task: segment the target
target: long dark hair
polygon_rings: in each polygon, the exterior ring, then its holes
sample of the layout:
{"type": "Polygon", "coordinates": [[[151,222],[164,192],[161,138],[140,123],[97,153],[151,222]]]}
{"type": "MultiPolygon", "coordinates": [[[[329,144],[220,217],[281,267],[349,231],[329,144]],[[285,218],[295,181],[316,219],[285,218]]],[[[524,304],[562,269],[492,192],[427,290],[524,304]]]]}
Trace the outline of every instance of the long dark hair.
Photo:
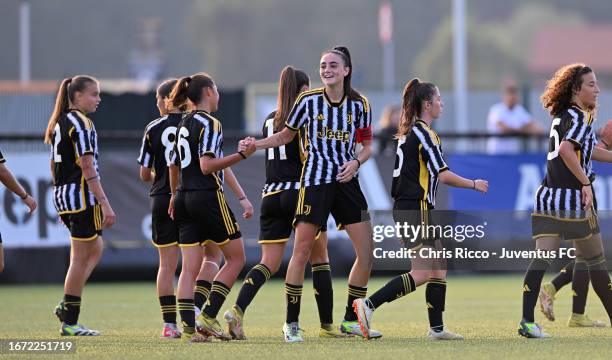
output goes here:
{"type": "Polygon", "coordinates": [[[322,53],[322,56],[329,53],[333,53],[339,55],[342,59],[344,63],[344,66],[349,67],[348,75],[344,78],[343,85],[344,95],[348,98],[352,100],[357,100],[361,98],[361,94],[353,88],[352,89],[351,80],[353,71],[353,67],[350,53],[347,47],[343,46],[337,46],[333,48],[322,53]]]}
{"type": "Polygon", "coordinates": [[[310,80],[307,74],[303,70],[296,69],[291,66],[287,66],[281,71],[278,89],[277,108],[273,123],[274,129],[277,131],[281,129],[284,122],[287,118],[300,92],[300,89],[305,86],[309,86],[310,80]]]}
{"type": "Polygon", "coordinates": [[[543,106],[552,116],[556,116],[562,111],[570,107],[572,103],[572,98],[575,91],[579,91],[583,82],[582,76],[589,73],[594,72],[591,68],[581,63],[575,63],[563,67],[556,71],[552,78],[547,83],[546,88],[540,98],[543,106]]]}
{"type": "Polygon", "coordinates": [[[169,99],[173,107],[178,108],[187,104],[187,100],[191,101],[194,104],[198,104],[202,99],[202,89],[206,87],[212,88],[215,84],[211,76],[206,73],[195,73],[197,74],[182,78],[175,84],[169,96],[169,99]]]}
{"type": "Polygon", "coordinates": [[[165,101],[166,106],[168,111],[170,111],[173,109],[177,109],[180,111],[186,111],[187,105],[185,104],[177,108],[174,107],[169,100],[170,95],[174,87],[179,80],[175,78],[170,78],[165,80],[157,87],[156,91],[156,95],[165,101]]]}
{"type": "Polygon", "coordinates": [[[436,93],[436,87],[434,84],[426,82],[421,82],[418,78],[414,78],[407,83],[403,91],[400,122],[396,136],[397,138],[409,134],[415,122],[422,114],[422,105],[423,101],[431,101],[436,93]]]}
{"type": "Polygon", "coordinates": [[[57,123],[62,114],[68,112],[70,103],[70,102],[74,101],[75,92],[83,92],[89,83],[98,83],[98,80],[93,77],[86,75],[78,75],[74,77],[65,78],[60,85],[56,97],[53,111],[49,119],[45,134],[44,143],[51,144],[54,130],[57,123]]]}

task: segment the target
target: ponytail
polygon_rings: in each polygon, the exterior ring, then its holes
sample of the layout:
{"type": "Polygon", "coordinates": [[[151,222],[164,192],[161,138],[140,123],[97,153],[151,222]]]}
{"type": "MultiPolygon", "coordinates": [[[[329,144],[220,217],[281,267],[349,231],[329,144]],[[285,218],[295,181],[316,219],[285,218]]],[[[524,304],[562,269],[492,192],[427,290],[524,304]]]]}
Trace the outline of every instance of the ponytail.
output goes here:
{"type": "Polygon", "coordinates": [[[407,135],[410,133],[417,119],[421,117],[423,101],[431,101],[436,91],[436,87],[434,84],[426,82],[421,82],[418,78],[414,78],[407,83],[403,91],[400,121],[396,135],[396,138],[407,135]]]}
{"type": "Polygon", "coordinates": [[[163,100],[165,104],[167,109],[171,111],[176,109],[182,112],[186,110],[187,105],[186,104],[179,107],[174,107],[169,100],[172,91],[179,79],[171,78],[164,81],[158,86],[156,91],[156,95],[163,100]]]}
{"type": "Polygon", "coordinates": [[[352,87],[351,82],[353,70],[352,62],[350,53],[347,47],[343,46],[337,46],[332,49],[324,52],[323,54],[329,53],[333,53],[339,55],[343,60],[345,66],[349,67],[349,71],[348,75],[344,77],[343,85],[344,95],[348,98],[352,100],[357,100],[361,98],[361,94],[352,87]]]}
{"type": "Polygon", "coordinates": [[[187,105],[188,100],[194,104],[198,104],[202,99],[202,89],[205,87],[214,87],[214,81],[207,73],[198,73],[190,76],[181,78],[174,86],[169,96],[169,100],[174,108],[181,108],[181,106],[187,105]]]}
{"type": "Polygon", "coordinates": [[[277,104],[277,110],[274,117],[273,126],[276,131],[280,130],[284,122],[287,118],[303,86],[308,86],[310,81],[308,75],[301,70],[296,69],[291,66],[286,66],[281,73],[279,82],[277,104]]]}
{"type": "Polygon", "coordinates": [[[55,127],[60,118],[63,114],[68,112],[71,103],[74,99],[75,92],[82,92],[89,83],[97,83],[98,81],[93,77],[85,75],[78,75],[74,77],[65,78],[61,83],[56,96],[54,108],[52,114],[49,119],[45,133],[44,144],[52,144],[52,138],[55,127]]]}

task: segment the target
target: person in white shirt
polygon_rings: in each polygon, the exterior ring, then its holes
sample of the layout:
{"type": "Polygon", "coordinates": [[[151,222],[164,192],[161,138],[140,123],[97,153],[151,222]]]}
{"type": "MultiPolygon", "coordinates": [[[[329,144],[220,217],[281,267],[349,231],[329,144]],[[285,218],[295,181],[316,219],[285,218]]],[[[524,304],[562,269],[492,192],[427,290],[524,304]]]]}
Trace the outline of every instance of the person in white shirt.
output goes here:
{"type": "MultiPolygon", "coordinates": [[[[491,107],[489,111],[487,123],[487,130],[493,134],[520,134],[537,135],[543,133],[543,129],[540,124],[533,120],[531,116],[523,106],[519,102],[519,95],[518,88],[515,84],[507,83],[503,88],[502,102],[496,104],[491,107]]],[[[515,138],[490,138],[487,142],[487,152],[490,154],[512,154],[521,152],[522,148],[521,139],[515,138]]]]}

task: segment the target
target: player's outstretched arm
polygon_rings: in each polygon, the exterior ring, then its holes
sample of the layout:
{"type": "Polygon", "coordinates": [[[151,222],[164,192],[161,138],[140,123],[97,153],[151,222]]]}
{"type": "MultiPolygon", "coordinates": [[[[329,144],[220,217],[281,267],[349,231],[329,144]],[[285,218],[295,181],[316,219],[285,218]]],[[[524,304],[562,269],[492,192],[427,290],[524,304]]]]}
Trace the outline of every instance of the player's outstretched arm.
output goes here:
{"type": "Polygon", "coordinates": [[[4,163],[0,163],[0,182],[10,190],[16,195],[20,197],[24,204],[29,208],[29,212],[33,212],[36,208],[37,204],[33,197],[29,194],[26,191],[16,179],[10,170],[6,167],[4,163]]]}
{"type": "Polygon", "coordinates": [[[439,180],[443,183],[449,186],[470,189],[484,193],[488,192],[488,181],[480,179],[470,179],[464,178],[456,174],[449,170],[445,170],[439,174],[439,180]]]}

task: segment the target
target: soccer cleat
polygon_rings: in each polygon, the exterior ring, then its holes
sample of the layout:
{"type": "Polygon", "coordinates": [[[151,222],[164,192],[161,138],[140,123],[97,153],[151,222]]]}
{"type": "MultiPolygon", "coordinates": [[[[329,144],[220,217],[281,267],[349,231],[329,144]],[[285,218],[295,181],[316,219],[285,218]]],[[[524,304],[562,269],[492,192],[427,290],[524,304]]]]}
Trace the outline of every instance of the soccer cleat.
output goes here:
{"type": "Polygon", "coordinates": [[[322,338],[345,338],[349,336],[338,329],[332,324],[322,324],[320,329],[319,332],[319,337],[322,338]]]}
{"type": "Polygon", "coordinates": [[[96,330],[89,329],[80,324],[70,325],[62,323],[60,330],[60,334],[63,336],[99,336],[100,332],[96,330]]]}
{"type": "Polygon", "coordinates": [[[199,333],[205,336],[212,336],[216,338],[221,340],[228,341],[232,339],[230,335],[226,334],[223,330],[217,319],[208,317],[203,311],[198,317],[196,321],[197,324],[196,329],[199,333]]]}
{"type": "Polygon", "coordinates": [[[184,332],[182,335],[182,339],[184,342],[191,343],[198,343],[211,342],[210,338],[206,336],[196,332],[192,333],[184,332]]]}
{"type": "Polygon", "coordinates": [[[234,340],[245,340],[247,339],[244,332],[243,327],[243,314],[241,310],[235,305],[234,305],[231,310],[227,310],[224,314],[224,319],[228,325],[228,329],[229,333],[234,340]]]}
{"type": "Polygon", "coordinates": [[[427,335],[427,339],[430,340],[462,340],[465,338],[461,335],[457,334],[447,331],[445,327],[441,332],[436,332],[430,328],[427,335]]]}
{"type": "Polygon", "coordinates": [[[547,283],[542,286],[539,293],[539,297],[540,307],[541,311],[547,319],[551,321],[555,321],[555,318],[553,310],[553,306],[555,298],[556,291],[555,287],[551,283],[547,283]]]}
{"type": "Polygon", "coordinates": [[[361,332],[361,336],[367,339],[371,339],[370,332],[370,327],[373,311],[366,303],[365,299],[357,299],[353,301],[353,309],[357,317],[361,332]]]}
{"type": "Polygon", "coordinates": [[[62,324],[64,322],[64,318],[63,316],[65,309],[64,302],[62,299],[57,306],[55,308],[53,313],[59,320],[62,324]]]}
{"type": "MultiPolygon", "coordinates": [[[[339,331],[349,336],[357,335],[358,336],[363,337],[363,334],[361,330],[360,325],[358,321],[343,321],[340,326],[339,331]]],[[[382,334],[378,331],[373,329],[369,329],[369,339],[377,339],[382,337],[382,334]]]]}
{"type": "Polygon", "coordinates": [[[299,327],[299,325],[297,322],[293,322],[289,324],[285,323],[282,330],[284,336],[285,342],[292,343],[299,342],[303,342],[304,340],[302,336],[302,331],[299,327]]]}
{"type": "Polygon", "coordinates": [[[176,324],[169,323],[165,323],[163,328],[161,337],[164,338],[180,338],[181,336],[181,332],[178,328],[176,324]]]}
{"type": "Polygon", "coordinates": [[[580,314],[572,313],[568,321],[568,326],[571,327],[606,327],[606,324],[604,322],[597,320],[591,320],[588,316],[584,314],[580,314]]]}
{"type": "Polygon", "coordinates": [[[528,338],[548,338],[551,336],[548,334],[543,332],[541,328],[537,323],[533,322],[527,322],[524,320],[522,320],[519,325],[518,330],[519,335],[528,338]]]}

